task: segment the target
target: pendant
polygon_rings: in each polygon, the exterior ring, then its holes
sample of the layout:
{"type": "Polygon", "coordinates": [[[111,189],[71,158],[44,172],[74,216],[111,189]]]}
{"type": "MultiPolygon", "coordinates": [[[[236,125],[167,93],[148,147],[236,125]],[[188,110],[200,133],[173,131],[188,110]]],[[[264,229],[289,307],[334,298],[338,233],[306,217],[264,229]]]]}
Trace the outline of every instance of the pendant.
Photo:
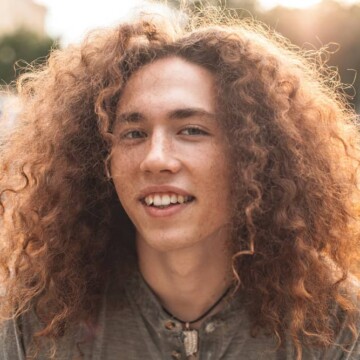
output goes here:
{"type": "Polygon", "coordinates": [[[198,349],[198,331],[193,329],[193,330],[190,329],[189,324],[190,323],[186,323],[185,326],[185,330],[183,330],[184,340],[184,344],[186,356],[188,357],[197,353],[198,349]]]}

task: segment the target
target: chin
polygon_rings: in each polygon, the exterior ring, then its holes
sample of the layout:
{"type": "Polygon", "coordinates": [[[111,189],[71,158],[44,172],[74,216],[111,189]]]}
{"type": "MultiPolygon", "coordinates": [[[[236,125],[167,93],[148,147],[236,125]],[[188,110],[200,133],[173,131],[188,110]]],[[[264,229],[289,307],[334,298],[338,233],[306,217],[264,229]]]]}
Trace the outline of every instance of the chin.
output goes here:
{"type": "Polygon", "coordinates": [[[142,243],[147,247],[149,247],[156,251],[161,252],[165,252],[178,250],[188,248],[195,244],[194,237],[190,237],[185,235],[180,235],[178,231],[177,234],[172,234],[155,232],[154,236],[144,236],[146,237],[139,236],[137,241],[142,243]]]}

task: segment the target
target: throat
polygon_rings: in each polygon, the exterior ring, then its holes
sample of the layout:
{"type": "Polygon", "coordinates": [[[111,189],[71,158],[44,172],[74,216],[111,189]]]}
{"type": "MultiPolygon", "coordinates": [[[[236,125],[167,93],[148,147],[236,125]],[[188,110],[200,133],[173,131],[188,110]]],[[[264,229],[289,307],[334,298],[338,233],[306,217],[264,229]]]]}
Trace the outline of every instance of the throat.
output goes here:
{"type": "MultiPolygon", "coordinates": [[[[160,251],[149,244],[141,235],[137,232],[137,249],[140,271],[145,281],[157,297],[161,305],[170,313],[184,322],[191,322],[202,315],[217,302],[233,283],[233,277],[231,265],[231,250],[227,242],[229,238],[227,229],[225,228],[203,241],[198,241],[188,247],[166,251],[160,251]]],[[[226,301],[222,301],[211,310],[211,314],[219,311],[226,301]]]]}
{"type": "Polygon", "coordinates": [[[233,286],[229,286],[223,293],[215,302],[199,315],[193,318],[192,320],[188,319],[185,320],[180,318],[176,316],[163,306],[163,311],[172,318],[180,322],[186,328],[184,329],[190,330],[190,329],[193,325],[202,321],[208,316],[214,312],[229,294],[232,287],[233,286]]]}

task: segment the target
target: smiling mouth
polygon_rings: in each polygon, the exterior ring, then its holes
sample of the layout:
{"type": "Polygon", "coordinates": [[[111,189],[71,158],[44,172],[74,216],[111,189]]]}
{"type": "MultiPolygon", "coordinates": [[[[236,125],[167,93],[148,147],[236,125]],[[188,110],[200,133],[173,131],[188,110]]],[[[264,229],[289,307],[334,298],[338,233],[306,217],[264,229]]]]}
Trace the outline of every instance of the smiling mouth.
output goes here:
{"type": "Polygon", "coordinates": [[[170,193],[162,194],[164,193],[160,194],[152,194],[147,196],[142,199],[141,200],[141,201],[145,206],[158,208],[161,209],[167,208],[171,206],[174,206],[189,203],[195,200],[195,197],[191,196],[187,196],[179,195],[174,193],[170,193]]]}

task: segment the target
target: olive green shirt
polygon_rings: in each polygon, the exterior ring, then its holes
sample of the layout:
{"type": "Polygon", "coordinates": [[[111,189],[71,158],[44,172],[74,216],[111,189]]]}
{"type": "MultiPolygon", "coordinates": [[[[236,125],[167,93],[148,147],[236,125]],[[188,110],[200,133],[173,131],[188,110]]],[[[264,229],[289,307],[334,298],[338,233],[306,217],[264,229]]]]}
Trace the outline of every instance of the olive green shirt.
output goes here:
{"type": "MultiPolygon", "coordinates": [[[[109,288],[104,297],[97,324],[94,328],[91,340],[86,340],[85,327],[80,326],[76,329],[71,330],[58,342],[55,359],[66,360],[83,359],[90,360],[126,360],[139,359],[158,360],[162,359],[167,360],[186,359],[183,342],[182,325],[177,321],[169,317],[163,310],[157,299],[142,279],[140,275],[136,275],[127,285],[124,291],[117,291],[109,288]]],[[[197,359],[202,360],[243,360],[289,360],[295,359],[295,352],[290,342],[280,349],[276,350],[276,342],[273,337],[259,334],[256,338],[251,336],[249,330],[250,325],[248,317],[241,300],[241,296],[225,299],[223,310],[208,318],[203,322],[199,332],[200,343],[197,359]]],[[[28,353],[32,333],[39,325],[34,315],[27,314],[16,320],[8,321],[2,329],[0,336],[0,360],[25,360],[28,353]]],[[[324,350],[304,349],[302,360],[314,359],[331,360],[360,360],[360,340],[353,341],[350,332],[344,328],[338,333],[336,344],[324,350]]],[[[48,359],[50,354],[42,352],[37,358],[42,360],[48,359]]]]}

